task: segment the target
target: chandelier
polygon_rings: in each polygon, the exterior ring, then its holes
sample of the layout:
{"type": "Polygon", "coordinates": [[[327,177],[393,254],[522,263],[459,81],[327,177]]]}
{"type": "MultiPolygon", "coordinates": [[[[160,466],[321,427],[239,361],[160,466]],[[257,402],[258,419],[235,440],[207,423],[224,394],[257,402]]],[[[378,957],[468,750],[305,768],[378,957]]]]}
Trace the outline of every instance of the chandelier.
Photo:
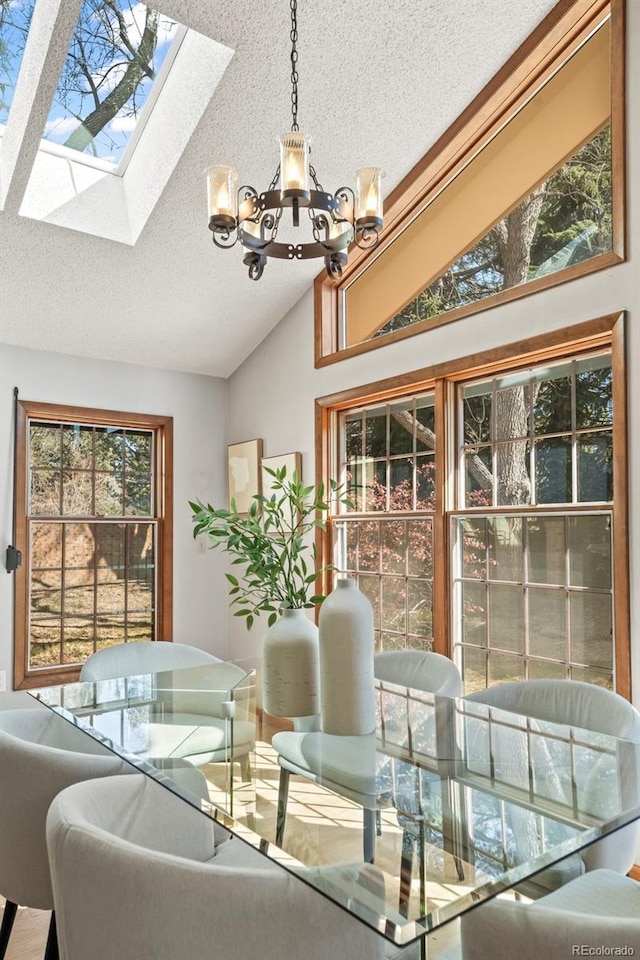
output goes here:
{"type": "Polygon", "coordinates": [[[206,171],[208,194],[209,226],[214,244],[222,249],[232,247],[239,241],[245,251],[243,259],[251,279],[261,279],[268,257],[290,260],[323,257],[330,278],[339,279],[348,257],[347,249],[351,242],[364,249],[375,247],[379,241],[379,232],[382,226],[382,171],[375,166],[357,170],[355,191],[348,187],[341,187],[332,194],[324,191],[310,162],[310,138],[300,131],[297,120],[298,105],[297,0],[291,0],[291,93],[292,121],[291,130],[280,137],[280,162],[267,190],[259,194],[251,185],[238,186],[238,173],[233,167],[221,165],[210,166],[206,171]],[[307,240],[303,242],[285,242],[277,237],[285,208],[290,208],[292,227],[299,228],[303,209],[308,213],[307,240]]]}

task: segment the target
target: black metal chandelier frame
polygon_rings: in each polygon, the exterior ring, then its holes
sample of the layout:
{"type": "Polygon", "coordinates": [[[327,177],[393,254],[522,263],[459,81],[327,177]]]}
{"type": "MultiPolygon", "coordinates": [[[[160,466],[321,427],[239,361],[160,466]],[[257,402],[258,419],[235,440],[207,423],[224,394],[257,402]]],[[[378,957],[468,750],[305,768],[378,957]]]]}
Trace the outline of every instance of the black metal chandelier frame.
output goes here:
{"type": "MultiPolygon", "coordinates": [[[[268,258],[291,260],[324,257],[327,274],[334,279],[340,279],[348,258],[347,249],[352,242],[362,249],[372,248],[378,245],[382,219],[376,216],[355,217],[356,205],[354,191],[345,185],[332,194],[324,190],[313,166],[309,163],[309,174],[315,189],[305,190],[281,190],[277,186],[281,171],[279,164],[268,189],[260,194],[252,185],[243,185],[238,190],[238,218],[218,212],[208,219],[214,245],[225,250],[239,242],[246,251],[243,259],[251,279],[258,280],[262,275],[268,258]],[[310,221],[313,240],[301,243],[288,243],[277,240],[281,219],[286,208],[291,208],[293,227],[299,227],[301,209],[306,209],[310,221]],[[348,225],[349,229],[340,229],[340,225],[348,225]]],[[[291,74],[292,132],[300,131],[297,120],[298,93],[297,50],[297,0],[290,0],[291,16],[291,74]]]]}

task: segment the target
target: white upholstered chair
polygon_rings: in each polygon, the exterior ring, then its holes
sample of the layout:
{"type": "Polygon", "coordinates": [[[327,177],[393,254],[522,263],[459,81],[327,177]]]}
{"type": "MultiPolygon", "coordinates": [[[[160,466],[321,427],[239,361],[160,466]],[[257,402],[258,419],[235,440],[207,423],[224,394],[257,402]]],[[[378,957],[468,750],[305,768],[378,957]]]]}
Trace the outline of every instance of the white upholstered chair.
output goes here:
{"type": "MultiPolygon", "coordinates": [[[[0,934],[0,958],[4,958],[18,905],[44,910],[53,910],[53,902],[46,845],[45,826],[47,812],[53,798],[64,788],[79,781],[121,774],[131,768],[121,760],[44,707],[0,711],[0,893],[7,899],[0,934]]],[[[54,914],[52,917],[45,957],[50,960],[57,956],[54,914]]]]}
{"type": "Polygon", "coordinates": [[[80,681],[97,681],[179,669],[210,663],[221,662],[218,658],[198,648],[185,644],[162,641],[140,641],[115,645],[103,648],[88,658],[81,668],[80,681]]]}
{"type": "MultiPolygon", "coordinates": [[[[470,695],[465,699],[541,720],[581,728],[635,741],[640,741],[640,713],[627,701],[616,693],[593,684],[563,679],[541,679],[501,684],[470,695]]],[[[579,854],[579,871],[607,868],[626,875],[633,865],[640,837],[640,824],[633,823],[587,848],[579,854]]],[[[612,791],[612,784],[606,779],[606,770],[599,770],[597,765],[587,772],[586,794],[598,795],[598,790],[612,791]]]]}
{"type": "MultiPolygon", "coordinates": [[[[176,677],[175,689],[161,696],[162,722],[150,723],[148,753],[154,759],[180,759],[196,766],[229,760],[228,725],[222,706],[227,692],[244,678],[245,671],[197,648],[185,644],[159,641],[140,641],[103,648],[90,657],[81,668],[80,680],[97,682],[152,673],[185,672],[176,677]],[[206,671],[187,672],[193,667],[208,667],[206,671]]],[[[249,777],[248,765],[249,755],[255,744],[255,724],[250,717],[238,715],[234,721],[233,756],[240,763],[244,779],[249,777]]]]}
{"type": "MultiPolygon", "coordinates": [[[[338,736],[315,732],[283,731],[273,737],[272,744],[278,755],[280,770],[277,835],[277,842],[281,845],[284,835],[289,776],[293,773],[322,784],[337,793],[363,806],[364,825],[364,859],[371,862],[374,856],[376,811],[378,806],[378,793],[376,781],[376,733],[366,736],[338,736]]],[[[421,651],[390,651],[377,654],[373,660],[376,679],[419,690],[451,696],[460,695],[462,688],[460,675],[453,661],[436,653],[421,651]]]]}
{"type": "Polygon", "coordinates": [[[532,903],[498,898],[482,904],[463,916],[461,924],[462,960],[537,960],[565,960],[584,947],[592,955],[625,955],[614,951],[627,947],[626,955],[637,957],[640,952],[640,884],[613,871],[603,869],[589,872],[532,903]]]}
{"type": "MultiPolygon", "coordinates": [[[[118,777],[74,786],[60,794],[51,806],[46,826],[61,953],[65,960],[196,960],[254,956],[267,960],[383,960],[383,940],[367,926],[256,851],[146,777],[118,777]]],[[[352,873],[345,881],[345,897],[367,890],[352,873]]]]}

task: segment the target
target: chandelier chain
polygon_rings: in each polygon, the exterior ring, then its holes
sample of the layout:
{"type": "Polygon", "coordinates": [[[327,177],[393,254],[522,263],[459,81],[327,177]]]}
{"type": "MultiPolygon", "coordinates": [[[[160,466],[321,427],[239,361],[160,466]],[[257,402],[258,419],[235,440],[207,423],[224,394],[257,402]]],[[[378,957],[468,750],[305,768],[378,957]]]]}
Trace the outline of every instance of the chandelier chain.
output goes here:
{"type": "Polygon", "coordinates": [[[291,16],[291,26],[290,37],[292,46],[290,58],[291,60],[291,76],[292,90],[291,95],[292,117],[291,131],[300,131],[297,120],[298,104],[298,78],[297,64],[298,60],[297,43],[298,38],[297,23],[297,0],[290,0],[291,16]]]}

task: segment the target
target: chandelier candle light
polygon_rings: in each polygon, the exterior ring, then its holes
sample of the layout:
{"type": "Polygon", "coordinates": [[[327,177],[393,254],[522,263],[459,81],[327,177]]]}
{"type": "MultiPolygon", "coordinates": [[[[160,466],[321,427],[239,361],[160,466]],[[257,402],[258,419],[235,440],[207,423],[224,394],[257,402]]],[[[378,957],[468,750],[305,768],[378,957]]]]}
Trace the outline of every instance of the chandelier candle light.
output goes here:
{"type": "Polygon", "coordinates": [[[268,257],[290,260],[324,257],[327,273],[338,280],[348,259],[347,248],[351,242],[364,249],[376,247],[383,222],[381,180],[384,173],[377,167],[366,167],[357,171],[355,192],[349,187],[341,187],[333,195],[324,191],[310,162],[310,138],[299,130],[297,119],[298,99],[297,0],[291,0],[291,83],[292,129],[280,137],[280,163],[267,191],[259,194],[252,186],[238,186],[238,173],[233,167],[221,165],[212,166],[207,169],[209,224],[215,245],[222,248],[232,247],[239,241],[246,251],[243,260],[248,267],[250,279],[261,278],[268,257]],[[291,207],[293,227],[300,227],[300,209],[306,207],[313,239],[300,243],[288,243],[277,240],[279,226],[285,207],[291,207]]]}

